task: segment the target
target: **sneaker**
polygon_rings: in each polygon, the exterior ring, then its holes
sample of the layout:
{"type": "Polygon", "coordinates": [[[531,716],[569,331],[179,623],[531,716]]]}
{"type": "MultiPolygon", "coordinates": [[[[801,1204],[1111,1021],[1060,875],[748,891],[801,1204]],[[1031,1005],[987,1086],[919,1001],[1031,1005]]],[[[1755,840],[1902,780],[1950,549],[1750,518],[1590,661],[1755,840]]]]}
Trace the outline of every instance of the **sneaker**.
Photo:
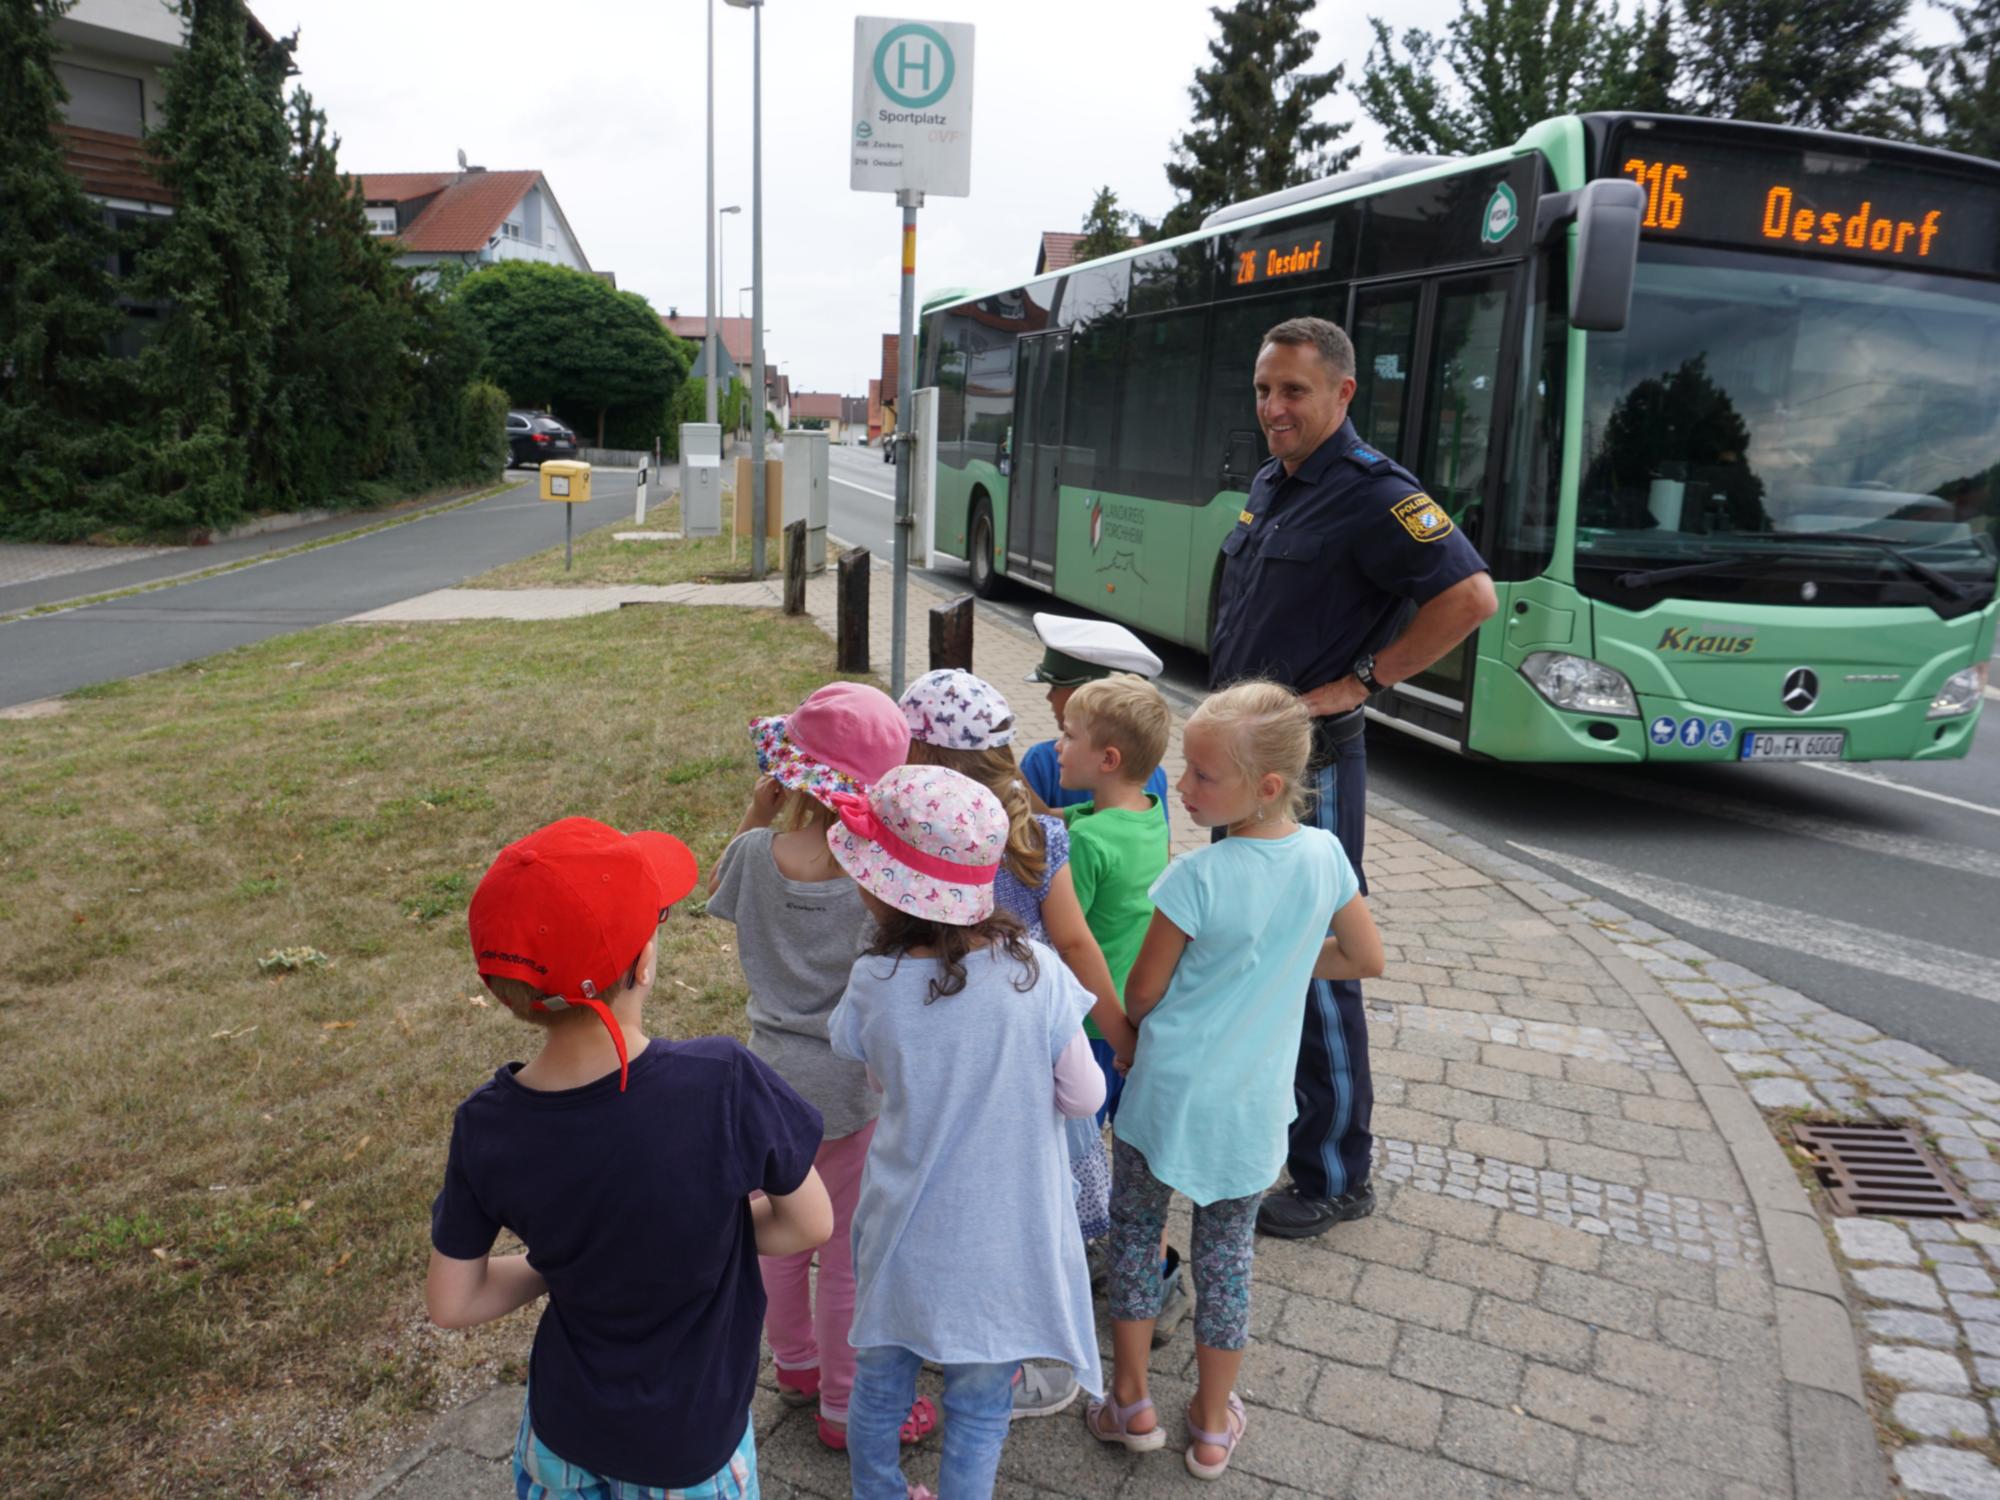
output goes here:
{"type": "Polygon", "coordinates": [[[1071,1404],[1080,1388],[1072,1370],[1066,1365],[1022,1364],[1015,1374],[1011,1420],[1048,1416],[1061,1412],[1071,1404]]]}
{"type": "Polygon", "coordinates": [[[1086,1261],[1089,1273],[1089,1283],[1093,1295],[1103,1295],[1107,1287],[1110,1270],[1110,1242],[1107,1236],[1086,1242],[1086,1261]]]}
{"type": "Polygon", "coordinates": [[[1365,1184],[1339,1197],[1325,1198],[1304,1193],[1296,1185],[1270,1192],[1259,1205],[1256,1226],[1257,1232],[1278,1238],[1299,1239],[1314,1237],[1324,1233],[1336,1224],[1369,1216],[1374,1211],[1375,1197],[1371,1186],[1365,1184]]]}
{"type": "Polygon", "coordinates": [[[1167,1251],[1167,1268],[1161,1277],[1165,1284],[1159,1312],[1154,1323],[1151,1338],[1151,1346],[1157,1350],[1167,1344],[1182,1321],[1188,1316],[1191,1306],[1186,1277],[1179,1252],[1169,1247],[1167,1251]]]}

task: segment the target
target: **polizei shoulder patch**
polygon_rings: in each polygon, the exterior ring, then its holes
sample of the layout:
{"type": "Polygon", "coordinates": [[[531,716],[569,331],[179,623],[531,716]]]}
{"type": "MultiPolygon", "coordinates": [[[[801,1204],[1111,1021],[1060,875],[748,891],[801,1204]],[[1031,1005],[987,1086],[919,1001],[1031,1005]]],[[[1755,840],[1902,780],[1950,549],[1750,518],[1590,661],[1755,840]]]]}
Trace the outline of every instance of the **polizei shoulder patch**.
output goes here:
{"type": "Polygon", "coordinates": [[[1441,506],[1425,493],[1415,493],[1400,501],[1391,508],[1391,513],[1418,542],[1433,542],[1450,534],[1454,528],[1453,522],[1441,506]]]}

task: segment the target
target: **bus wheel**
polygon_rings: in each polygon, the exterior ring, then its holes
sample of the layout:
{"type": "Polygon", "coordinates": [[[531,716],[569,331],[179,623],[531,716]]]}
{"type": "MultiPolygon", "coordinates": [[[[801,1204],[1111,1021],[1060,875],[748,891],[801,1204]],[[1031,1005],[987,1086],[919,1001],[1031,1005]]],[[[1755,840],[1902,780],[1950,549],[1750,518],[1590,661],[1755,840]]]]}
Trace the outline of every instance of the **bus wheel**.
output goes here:
{"type": "Polygon", "coordinates": [[[972,591],[980,598],[991,599],[999,592],[1000,584],[994,561],[994,537],[990,506],[984,498],[976,502],[971,524],[968,545],[968,559],[972,591]]]}

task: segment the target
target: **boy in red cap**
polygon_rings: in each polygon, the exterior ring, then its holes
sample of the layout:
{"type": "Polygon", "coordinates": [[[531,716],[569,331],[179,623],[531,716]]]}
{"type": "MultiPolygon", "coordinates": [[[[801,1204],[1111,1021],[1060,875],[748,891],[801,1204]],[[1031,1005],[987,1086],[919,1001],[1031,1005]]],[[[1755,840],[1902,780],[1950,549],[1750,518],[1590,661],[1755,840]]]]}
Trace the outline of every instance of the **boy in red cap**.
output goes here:
{"type": "Polygon", "coordinates": [[[475,960],[488,988],[516,1017],[544,1028],[543,1047],[531,1062],[506,1064],[457,1109],[443,1188],[434,1202],[427,1310],[441,1327],[466,1327],[501,1317],[548,1292],[550,1300],[537,1330],[514,1459],[517,1494],[527,1500],[666,1493],[711,1500],[757,1495],[755,1447],[749,1420],[765,1301],[756,1256],[790,1254],[823,1243],[832,1229],[831,1207],[812,1165],[822,1135],[820,1114],[736,1041],[716,1037],[676,1043],[648,1039],[640,1020],[656,974],[656,927],[697,882],[696,862],[683,844],[662,832],[627,835],[586,818],[565,818],[504,849],[477,887],[468,917],[475,960]],[[524,1241],[526,1255],[489,1256],[503,1226],[524,1241]]]}

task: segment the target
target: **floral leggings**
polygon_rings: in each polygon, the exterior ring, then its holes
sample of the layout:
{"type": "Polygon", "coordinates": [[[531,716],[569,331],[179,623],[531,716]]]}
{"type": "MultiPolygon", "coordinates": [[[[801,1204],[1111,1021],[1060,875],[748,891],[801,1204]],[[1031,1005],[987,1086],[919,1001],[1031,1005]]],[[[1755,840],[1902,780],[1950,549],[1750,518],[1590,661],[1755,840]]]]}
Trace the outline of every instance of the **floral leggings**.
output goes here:
{"type": "MultiPolygon", "coordinates": [[[[1259,1194],[1194,1206],[1192,1268],[1195,1287],[1195,1336],[1197,1343],[1216,1350],[1235,1351],[1247,1346],[1255,1224],[1259,1194]]],[[[1153,1176],[1143,1154],[1122,1139],[1115,1139],[1110,1210],[1112,1222],[1111,1317],[1123,1321],[1147,1321],[1158,1315],[1163,1289],[1158,1267],[1158,1249],[1172,1190],[1153,1176]]]]}

